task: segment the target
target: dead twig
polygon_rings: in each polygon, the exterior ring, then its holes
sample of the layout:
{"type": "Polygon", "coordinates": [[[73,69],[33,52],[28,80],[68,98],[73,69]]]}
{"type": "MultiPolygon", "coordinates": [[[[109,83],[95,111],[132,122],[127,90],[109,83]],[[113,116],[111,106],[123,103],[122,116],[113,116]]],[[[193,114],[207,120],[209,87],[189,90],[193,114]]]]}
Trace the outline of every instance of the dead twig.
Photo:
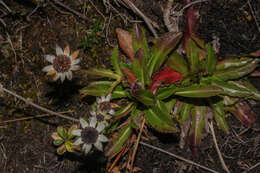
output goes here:
{"type": "Polygon", "coordinates": [[[133,171],[133,165],[135,158],[138,146],[139,146],[140,139],[144,128],[145,121],[146,121],[145,117],[144,117],[142,122],[141,129],[140,130],[135,144],[133,153],[131,158],[130,169],[130,173],[133,171]]]}
{"type": "Polygon", "coordinates": [[[256,25],[258,29],[258,32],[260,32],[260,27],[258,22],[254,11],[253,10],[252,6],[250,2],[250,0],[247,1],[248,4],[250,9],[255,21],[256,25]]]}
{"type": "Polygon", "coordinates": [[[0,87],[0,91],[3,91],[23,101],[27,104],[28,104],[38,109],[53,115],[55,115],[62,118],[70,120],[75,122],[79,122],[79,120],[68,116],[64,115],[58,113],[43,107],[36,104],[31,101],[30,101],[23,97],[5,88],[0,84],[1,85],[0,87]]]}
{"type": "MultiPolygon", "coordinates": [[[[13,122],[26,120],[36,118],[40,118],[50,116],[53,114],[39,114],[41,115],[30,116],[16,119],[3,121],[0,121],[0,124],[4,124],[13,122]]],[[[75,112],[73,111],[65,111],[61,112],[57,112],[60,114],[68,113],[75,112]]]]}
{"type": "Polygon", "coordinates": [[[93,23],[93,20],[89,18],[75,10],[69,7],[63,3],[58,0],[52,0],[53,2],[54,3],[64,8],[72,13],[85,20],[91,23],[93,23]]]}
{"type": "Polygon", "coordinates": [[[259,166],[260,166],[260,162],[259,162],[253,166],[249,168],[245,171],[242,173],[246,173],[254,169],[259,166]]]}
{"type": "Polygon", "coordinates": [[[140,145],[141,144],[145,146],[161,152],[167,154],[176,158],[183,161],[193,165],[201,168],[213,173],[220,173],[216,171],[206,167],[190,160],[184,158],[175,154],[169,152],[160,148],[153,146],[144,142],[140,141],[140,145]]]}
{"type": "Polygon", "coordinates": [[[217,142],[214,130],[213,123],[212,121],[209,123],[208,124],[210,128],[213,139],[215,146],[216,149],[220,160],[221,162],[221,164],[223,168],[227,173],[231,173],[225,163],[219,148],[217,142]]]}
{"type": "Polygon", "coordinates": [[[12,10],[1,0],[0,1],[0,3],[9,11],[7,12],[12,12],[12,10]]]}
{"type": "Polygon", "coordinates": [[[131,1],[127,0],[122,0],[124,3],[121,4],[126,5],[132,9],[132,11],[140,16],[144,21],[153,34],[155,38],[158,38],[158,36],[150,21],[152,21],[144,15],[131,1]]]}

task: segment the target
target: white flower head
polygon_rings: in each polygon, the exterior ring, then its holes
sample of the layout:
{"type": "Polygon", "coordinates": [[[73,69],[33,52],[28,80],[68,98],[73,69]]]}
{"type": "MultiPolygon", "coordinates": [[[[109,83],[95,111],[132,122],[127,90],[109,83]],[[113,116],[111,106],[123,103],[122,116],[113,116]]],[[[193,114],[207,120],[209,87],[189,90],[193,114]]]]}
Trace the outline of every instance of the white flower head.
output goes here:
{"type": "Polygon", "coordinates": [[[42,71],[47,72],[47,75],[49,75],[53,76],[53,80],[55,81],[59,79],[60,78],[62,83],[64,81],[66,77],[70,80],[72,79],[72,71],[78,70],[80,67],[81,66],[77,65],[80,61],[80,59],[76,59],[79,53],[79,50],[76,51],[71,54],[70,53],[70,48],[68,45],[63,51],[57,44],[56,46],[56,56],[52,55],[46,55],[44,56],[47,61],[53,64],[51,65],[49,65],[43,68],[42,71]]]}
{"type": "Polygon", "coordinates": [[[108,138],[102,134],[100,133],[104,130],[105,126],[106,125],[97,123],[97,119],[94,117],[93,117],[89,119],[89,123],[82,118],[80,118],[80,122],[82,129],[80,129],[72,130],[72,134],[80,137],[72,144],[76,145],[80,145],[83,144],[82,149],[86,155],[91,149],[93,144],[98,150],[103,151],[102,141],[103,142],[107,142],[108,140],[108,138]]]}
{"type": "Polygon", "coordinates": [[[91,110],[90,113],[92,116],[93,118],[94,116],[97,120],[97,123],[101,123],[105,125],[106,126],[110,125],[108,124],[108,120],[112,118],[113,117],[109,114],[105,112],[103,112],[99,110],[91,110]]]}
{"type": "Polygon", "coordinates": [[[115,113],[114,109],[111,106],[110,99],[111,101],[111,94],[109,94],[106,96],[102,95],[101,98],[97,98],[96,100],[97,104],[97,110],[100,110],[102,112],[106,112],[111,115],[114,115],[115,113]]]}

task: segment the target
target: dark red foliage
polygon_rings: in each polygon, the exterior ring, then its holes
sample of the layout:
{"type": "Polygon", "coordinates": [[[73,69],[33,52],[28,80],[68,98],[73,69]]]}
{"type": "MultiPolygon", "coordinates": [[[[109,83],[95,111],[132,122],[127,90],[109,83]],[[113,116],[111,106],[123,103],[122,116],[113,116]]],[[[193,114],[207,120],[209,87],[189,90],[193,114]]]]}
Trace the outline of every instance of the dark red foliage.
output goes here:
{"type": "Polygon", "coordinates": [[[251,125],[254,120],[255,122],[256,117],[254,112],[252,111],[250,107],[245,101],[239,103],[236,109],[232,110],[229,111],[238,118],[243,124],[243,125],[247,127],[251,125]]]}
{"type": "Polygon", "coordinates": [[[154,95],[155,94],[162,83],[168,84],[177,82],[183,79],[183,76],[179,73],[173,70],[169,67],[168,66],[166,67],[158,73],[154,75],[153,74],[152,81],[152,82],[150,86],[149,87],[150,91],[152,91],[154,95]]]}

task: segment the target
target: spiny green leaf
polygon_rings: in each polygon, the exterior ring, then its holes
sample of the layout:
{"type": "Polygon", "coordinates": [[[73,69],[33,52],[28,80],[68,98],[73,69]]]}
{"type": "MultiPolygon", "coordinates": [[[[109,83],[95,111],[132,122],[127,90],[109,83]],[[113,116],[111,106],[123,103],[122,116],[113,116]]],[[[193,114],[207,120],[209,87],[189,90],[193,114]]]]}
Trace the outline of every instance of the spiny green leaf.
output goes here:
{"type": "Polygon", "coordinates": [[[215,96],[223,93],[223,90],[220,88],[215,86],[209,85],[195,85],[191,86],[179,89],[175,92],[175,95],[186,97],[199,98],[205,98],[215,96]]]}
{"type": "Polygon", "coordinates": [[[118,47],[115,47],[112,53],[111,58],[111,62],[115,71],[118,75],[122,76],[123,74],[120,67],[118,51],[118,47]]]}
{"type": "MultiPolygon", "coordinates": [[[[95,81],[97,82],[92,82],[87,86],[80,90],[81,95],[82,94],[94,96],[100,96],[105,95],[110,88],[114,83],[115,82],[109,81],[95,81]]],[[[121,98],[130,97],[130,93],[126,90],[123,89],[121,85],[117,85],[119,86],[115,87],[112,93],[112,98],[121,98]]]]}
{"type": "Polygon", "coordinates": [[[177,91],[178,91],[179,88],[178,88],[174,86],[171,86],[167,87],[159,88],[156,94],[156,97],[161,100],[163,100],[169,97],[175,93],[177,91]]]}
{"type": "Polygon", "coordinates": [[[147,106],[151,106],[155,104],[156,102],[156,98],[151,91],[146,89],[147,90],[141,89],[137,89],[139,90],[131,91],[132,96],[136,98],[137,100],[141,102],[145,105],[147,106]]]}
{"type": "Polygon", "coordinates": [[[163,63],[167,57],[167,56],[176,46],[179,42],[182,36],[182,33],[180,32],[176,33],[170,32],[159,38],[159,39],[155,45],[153,46],[151,54],[151,57],[148,63],[148,70],[150,77],[151,77],[155,70],[157,70],[163,63]]]}
{"type": "Polygon", "coordinates": [[[171,100],[165,103],[166,107],[167,107],[167,111],[170,113],[174,106],[177,100],[175,99],[171,99],[171,100]]]}
{"type": "Polygon", "coordinates": [[[206,69],[207,74],[211,76],[215,70],[216,66],[217,59],[216,59],[215,55],[214,50],[209,42],[206,46],[207,50],[207,60],[206,58],[207,62],[206,69]]]}
{"type": "Polygon", "coordinates": [[[211,105],[212,109],[213,107],[214,113],[214,118],[219,128],[228,134],[229,134],[229,128],[225,119],[225,116],[224,105],[222,101],[218,102],[214,104],[211,105]]]}
{"type": "Polygon", "coordinates": [[[216,80],[211,83],[215,86],[216,86],[222,89],[223,91],[223,93],[221,94],[228,95],[234,97],[247,97],[252,96],[252,93],[249,91],[243,88],[237,86],[231,83],[229,83],[222,81],[216,80]]]}
{"type": "Polygon", "coordinates": [[[229,81],[229,83],[233,84],[240,88],[242,88],[246,90],[251,93],[252,93],[252,97],[250,97],[250,98],[259,100],[260,98],[260,94],[258,90],[247,80],[242,80],[244,81],[229,81]]]}
{"type": "Polygon", "coordinates": [[[144,59],[143,50],[144,49],[140,49],[136,52],[135,59],[133,61],[133,72],[134,72],[136,77],[139,83],[140,81],[142,84],[143,89],[144,89],[145,83],[145,73],[148,74],[145,72],[145,68],[146,64],[142,64],[142,60],[144,59]]]}
{"type": "Polygon", "coordinates": [[[181,117],[181,123],[183,124],[188,120],[191,113],[191,108],[192,110],[193,105],[188,103],[183,103],[181,113],[180,111],[181,117]]]}
{"type": "Polygon", "coordinates": [[[172,69],[180,73],[181,75],[186,76],[189,72],[188,65],[185,59],[185,58],[180,55],[175,51],[174,52],[174,53],[170,55],[170,56],[167,61],[167,65],[172,69]]]}
{"type": "Polygon", "coordinates": [[[134,24],[133,42],[134,52],[135,50],[135,52],[141,48],[144,50],[144,55],[145,61],[148,61],[149,56],[150,58],[149,51],[148,43],[145,36],[145,34],[144,29],[138,24],[134,24]]]}
{"type": "Polygon", "coordinates": [[[141,110],[137,109],[135,109],[135,110],[131,112],[131,123],[130,123],[132,128],[139,129],[139,124],[137,123],[141,123],[140,119],[143,117],[138,117],[139,114],[140,116],[141,110]]]}
{"type": "Polygon", "coordinates": [[[130,125],[129,125],[125,127],[115,136],[117,136],[116,138],[112,140],[112,145],[106,152],[105,150],[105,155],[108,156],[110,156],[119,151],[120,151],[125,143],[129,138],[132,133],[132,129],[130,125]]]}
{"type": "Polygon", "coordinates": [[[199,67],[199,62],[198,47],[197,49],[196,45],[192,39],[190,39],[189,42],[189,49],[190,49],[187,55],[187,57],[190,67],[190,71],[192,74],[196,74],[198,73],[200,68],[199,67]]]}
{"type": "Polygon", "coordinates": [[[169,119],[169,116],[164,114],[157,106],[153,106],[155,107],[150,108],[147,110],[145,110],[146,119],[148,124],[149,124],[156,130],[160,132],[167,133],[174,133],[178,132],[178,130],[176,126],[173,123],[171,119],[169,119]]]}
{"type": "Polygon", "coordinates": [[[216,70],[213,75],[213,77],[218,79],[221,80],[225,81],[227,80],[238,79],[244,76],[249,74],[249,73],[253,72],[258,65],[259,59],[254,59],[254,60],[250,62],[243,66],[239,67],[229,68],[225,70],[216,70]]]}
{"type": "Polygon", "coordinates": [[[205,125],[206,107],[207,106],[195,106],[194,109],[193,108],[191,112],[192,116],[192,126],[190,130],[189,137],[190,147],[192,152],[194,156],[197,156],[198,154],[198,147],[200,143],[202,138],[203,138],[203,130],[205,125]]]}
{"type": "Polygon", "coordinates": [[[216,66],[216,70],[220,71],[221,70],[226,70],[230,68],[242,67],[243,66],[253,61],[253,58],[243,57],[240,58],[234,57],[230,58],[227,58],[223,60],[218,62],[216,66]]]}
{"type": "Polygon", "coordinates": [[[110,70],[106,69],[100,69],[94,68],[90,70],[80,70],[83,72],[89,75],[91,75],[105,77],[116,79],[120,79],[121,77],[121,76],[117,74],[110,70]]]}

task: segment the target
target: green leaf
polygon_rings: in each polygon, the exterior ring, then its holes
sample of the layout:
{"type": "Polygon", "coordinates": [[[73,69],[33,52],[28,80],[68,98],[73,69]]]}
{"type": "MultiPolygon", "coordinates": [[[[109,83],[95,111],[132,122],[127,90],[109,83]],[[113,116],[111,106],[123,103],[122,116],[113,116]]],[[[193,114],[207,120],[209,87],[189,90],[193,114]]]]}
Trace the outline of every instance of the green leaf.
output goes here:
{"type": "Polygon", "coordinates": [[[216,58],[214,50],[209,42],[206,46],[207,50],[207,60],[206,58],[207,62],[206,69],[207,74],[211,76],[215,70],[216,66],[217,59],[216,58]]]}
{"type": "Polygon", "coordinates": [[[57,154],[61,155],[65,153],[66,152],[66,148],[64,144],[62,145],[58,148],[57,149],[57,154]]]}
{"type": "Polygon", "coordinates": [[[259,59],[254,59],[254,60],[250,62],[243,66],[239,67],[229,68],[225,70],[216,70],[213,75],[213,77],[223,81],[235,79],[238,79],[244,76],[249,74],[249,73],[253,72],[258,65],[259,59]]]}
{"type": "Polygon", "coordinates": [[[179,55],[175,50],[173,54],[171,54],[166,63],[167,63],[168,66],[172,69],[176,71],[182,75],[185,76],[189,73],[188,65],[185,59],[185,58],[180,55],[179,55]]]}
{"type": "Polygon", "coordinates": [[[190,130],[189,136],[190,147],[194,156],[197,156],[198,152],[197,154],[198,147],[200,143],[202,138],[203,138],[203,130],[205,125],[206,107],[207,106],[196,106],[192,109],[191,113],[192,117],[192,126],[190,130]]]}
{"type": "Polygon", "coordinates": [[[113,83],[112,81],[95,81],[97,82],[92,82],[86,87],[85,87],[82,89],[80,91],[81,94],[85,94],[93,96],[101,96],[105,94],[109,89],[113,83]]]}
{"type": "Polygon", "coordinates": [[[170,111],[166,105],[166,103],[160,100],[157,100],[156,105],[156,107],[157,105],[159,109],[166,115],[167,115],[169,119],[171,119],[170,112],[170,111]]]}
{"type": "Polygon", "coordinates": [[[61,126],[58,126],[57,128],[57,132],[59,136],[63,139],[66,139],[67,137],[67,133],[66,129],[61,126]]]}
{"type": "Polygon", "coordinates": [[[145,68],[146,64],[141,64],[143,59],[144,59],[143,51],[144,50],[140,49],[136,52],[135,59],[133,61],[133,72],[134,72],[137,79],[141,84],[142,82],[142,86],[144,90],[145,82],[145,68]]]}
{"type": "Polygon", "coordinates": [[[151,57],[149,60],[148,64],[148,68],[149,76],[151,77],[155,70],[157,70],[163,63],[167,57],[167,56],[177,45],[182,37],[182,33],[180,32],[177,33],[171,32],[165,34],[161,37],[159,39],[153,47],[151,51],[151,57]]]}
{"type": "Polygon", "coordinates": [[[180,89],[175,86],[171,86],[167,87],[159,88],[156,94],[156,97],[161,100],[163,100],[169,97],[175,93],[177,91],[179,90],[177,89],[180,89]]]}
{"type": "Polygon", "coordinates": [[[73,129],[74,130],[75,130],[79,127],[77,125],[73,125],[69,128],[68,133],[68,138],[66,139],[72,139],[76,136],[71,133],[73,129]]]}
{"type": "Polygon", "coordinates": [[[167,111],[170,113],[176,103],[177,100],[175,99],[171,99],[171,100],[165,103],[166,107],[167,107],[167,111]]]}
{"type": "Polygon", "coordinates": [[[149,90],[145,89],[147,90],[141,89],[137,89],[139,90],[133,91],[131,92],[132,96],[136,98],[136,99],[142,103],[147,106],[151,106],[155,104],[156,102],[156,98],[153,93],[149,90]]]}
{"type": "Polygon", "coordinates": [[[132,133],[132,129],[130,125],[129,125],[125,127],[115,136],[117,136],[116,138],[112,140],[112,145],[106,152],[105,150],[105,155],[108,156],[110,156],[117,152],[121,150],[124,144],[129,138],[132,133]]]}
{"type": "Polygon", "coordinates": [[[183,124],[188,120],[191,113],[191,108],[192,110],[193,106],[194,105],[187,103],[184,102],[181,107],[182,108],[180,113],[181,115],[181,123],[183,124]]]}
{"type": "MultiPolygon", "coordinates": [[[[94,96],[99,96],[99,97],[106,94],[114,83],[115,82],[109,81],[95,81],[97,82],[92,82],[86,87],[80,90],[81,95],[82,94],[94,96]]],[[[130,97],[130,93],[126,90],[123,89],[121,85],[117,85],[119,86],[115,87],[112,93],[112,97],[113,99],[117,98],[121,98],[130,97]]]]}
{"type": "Polygon", "coordinates": [[[74,146],[72,142],[70,141],[66,141],[64,145],[65,145],[67,151],[70,152],[74,152],[74,146]]]}
{"type": "Polygon", "coordinates": [[[226,95],[234,97],[247,97],[252,96],[252,93],[249,91],[243,88],[237,86],[231,83],[229,83],[222,81],[217,80],[213,81],[212,85],[216,86],[222,89],[223,91],[222,95],[226,95]]]}
{"type": "Polygon", "coordinates": [[[190,70],[191,74],[196,74],[198,73],[200,68],[199,67],[199,62],[198,47],[197,49],[196,45],[192,39],[190,39],[188,43],[189,43],[189,49],[190,49],[187,55],[187,58],[190,66],[190,70]]]}
{"type": "Polygon", "coordinates": [[[228,135],[229,133],[229,128],[226,121],[224,115],[225,117],[224,105],[222,101],[211,105],[212,108],[213,106],[214,114],[214,118],[219,128],[220,129],[227,133],[228,135]]]}
{"type": "Polygon", "coordinates": [[[167,115],[163,112],[156,106],[152,107],[147,110],[145,110],[145,114],[148,125],[149,124],[156,130],[160,132],[167,133],[174,133],[178,132],[178,130],[176,126],[174,124],[170,118],[169,120],[169,115],[167,115]]]}
{"type": "Polygon", "coordinates": [[[146,39],[144,29],[138,24],[134,24],[133,42],[134,52],[135,50],[135,52],[141,48],[144,50],[144,56],[146,62],[150,56],[149,54],[149,50],[148,43],[146,39]]]}
{"type": "Polygon", "coordinates": [[[233,57],[231,58],[227,58],[223,60],[218,62],[216,66],[216,70],[220,71],[221,70],[226,70],[231,68],[232,70],[232,68],[241,67],[253,61],[253,58],[243,57],[241,58],[233,57]]]}
{"type": "Polygon", "coordinates": [[[119,62],[118,47],[115,47],[112,53],[111,58],[111,62],[115,71],[118,75],[122,76],[123,74],[120,67],[119,62]]]}
{"type": "Polygon", "coordinates": [[[55,146],[59,146],[64,143],[64,140],[62,139],[60,140],[54,140],[53,143],[55,146]]]}
{"type": "Polygon", "coordinates": [[[113,116],[114,118],[113,119],[114,121],[126,116],[127,115],[132,111],[135,110],[135,106],[136,107],[134,103],[129,103],[128,105],[115,112],[114,116],[113,116]]]}
{"type": "Polygon", "coordinates": [[[80,70],[83,72],[87,74],[88,75],[92,75],[97,76],[106,77],[118,80],[119,78],[120,80],[121,76],[117,74],[110,70],[106,69],[100,69],[94,68],[90,70],[80,70]]]}
{"type": "Polygon", "coordinates": [[[220,88],[215,86],[209,85],[195,85],[191,86],[179,89],[175,92],[175,95],[186,97],[197,98],[205,98],[215,96],[223,93],[223,90],[220,88]]]}
{"type": "Polygon", "coordinates": [[[259,100],[260,98],[260,94],[258,90],[247,80],[243,80],[245,81],[229,81],[229,83],[235,85],[240,88],[242,88],[246,90],[251,93],[252,93],[252,97],[250,97],[250,98],[259,100]]]}
{"type": "Polygon", "coordinates": [[[141,111],[142,110],[136,109],[135,110],[131,112],[131,120],[130,124],[132,128],[139,129],[139,127],[137,123],[141,122],[141,117],[137,115],[140,115],[141,111]]]}

